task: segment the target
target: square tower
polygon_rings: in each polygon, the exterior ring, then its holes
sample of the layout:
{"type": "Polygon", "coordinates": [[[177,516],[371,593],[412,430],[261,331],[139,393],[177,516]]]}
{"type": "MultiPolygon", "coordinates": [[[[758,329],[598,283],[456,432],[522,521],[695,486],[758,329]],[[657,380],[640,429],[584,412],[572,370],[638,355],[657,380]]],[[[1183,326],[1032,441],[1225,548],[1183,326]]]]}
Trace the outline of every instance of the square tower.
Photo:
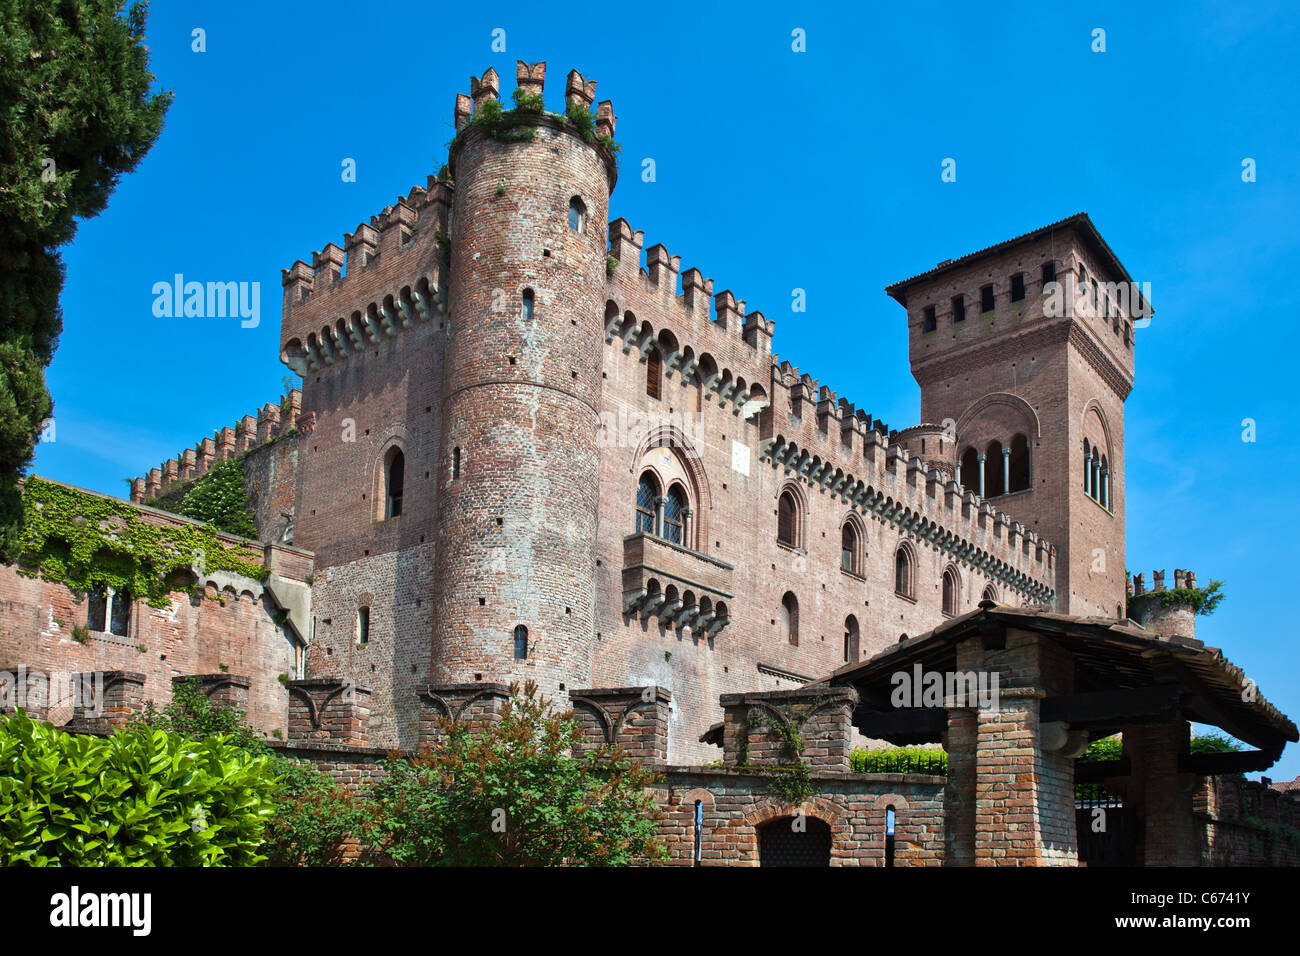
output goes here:
{"type": "Polygon", "coordinates": [[[953,440],[958,481],[1045,538],[1058,549],[1055,607],[1059,612],[1124,617],[1125,567],[1123,410],[1134,376],[1134,327],[1151,316],[1150,304],[1084,212],[965,256],[888,287],[886,291],[908,311],[910,368],[921,389],[921,421],[942,425],[953,440]]]}

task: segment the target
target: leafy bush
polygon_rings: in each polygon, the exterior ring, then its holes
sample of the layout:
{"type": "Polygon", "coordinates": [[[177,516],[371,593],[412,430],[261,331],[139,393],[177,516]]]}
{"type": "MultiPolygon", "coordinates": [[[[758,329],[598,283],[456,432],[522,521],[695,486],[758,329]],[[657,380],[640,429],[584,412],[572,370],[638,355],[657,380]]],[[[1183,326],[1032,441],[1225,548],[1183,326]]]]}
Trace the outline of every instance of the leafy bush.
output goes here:
{"type": "Polygon", "coordinates": [[[273,798],[274,812],[268,822],[263,847],[270,865],[289,866],[316,866],[339,865],[344,862],[344,846],[349,837],[365,833],[367,815],[364,805],[336,783],[330,775],[316,770],[310,762],[281,758],[274,761],[277,784],[273,798]]]}
{"type": "Polygon", "coordinates": [[[245,486],[243,465],[239,459],[229,459],[213,466],[191,485],[174,511],[181,516],[210,523],[220,530],[256,540],[258,534],[245,486]]]}
{"type": "Polygon", "coordinates": [[[215,736],[227,736],[232,744],[255,753],[269,753],[264,737],[247,725],[245,712],[231,707],[214,707],[196,679],[178,680],[173,686],[173,699],[159,712],[152,702],[148,702],[143,712],[134,718],[134,722],[194,740],[201,740],[215,736]]]}
{"type": "MultiPolygon", "coordinates": [[[[1090,743],[1078,760],[1087,763],[1112,761],[1121,759],[1123,755],[1122,738],[1117,734],[1090,743]]],[[[1218,734],[1191,737],[1189,750],[1190,754],[1236,752],[1242,749],[1241,745],[1218,734]]]]}
{"type": "Polygon", "coordinates": [[[572,712],[555,713],[531,681],[521,690],[514,684],[499,721],[476,733],[464,724],[445,722],[446,742],[410,761],[389,760],[385,778],[371,789],[375,828],[370,837],[398,864],[480,866],[620,865],[662,859],[667,851],[655,840],[657,809],[646,789],[655,776],[614,747],[598,747],[576,758],[570,753],[581,738],[572,712]]]}
{"type": "Polygon", "coordinates": [[[47,724],[36,723],[21,712],[0,720],[0,866],[147,866],[252,865],[266,859],[259,851],[266,823],[273,810],[269,797],[274,787],[269,756],[249,753],[222,736],[196,741],[140,724],[121,729],[109,738],[67,734],[47,724]]]}

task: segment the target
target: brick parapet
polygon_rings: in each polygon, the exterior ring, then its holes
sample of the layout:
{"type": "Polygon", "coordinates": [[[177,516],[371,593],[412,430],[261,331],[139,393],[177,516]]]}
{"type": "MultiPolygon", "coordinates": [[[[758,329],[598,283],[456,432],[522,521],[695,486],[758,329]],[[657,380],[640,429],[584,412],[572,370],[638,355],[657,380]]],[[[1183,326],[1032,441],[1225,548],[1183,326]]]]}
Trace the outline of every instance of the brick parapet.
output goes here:
{"type": "Polygon", "coordinates": [[[319,740],[358,745],[369,743],[370,689],[347,679],[333,678],[290,680],[286,685],[289,691],[288,736],[290,740],[319,740]]]}
{"type": "Polygon", "coordinates": [[[652,685],[645,687],[582,689],[569,691],[570,701],[582,735],[582,743],[575,749],[580,755],[602,745],[616,745],[629,757],[646,765],[661,766],[668,760],[668,742],[672,694],[664,688],[652,685]]]}
{"type": "Polygon", "coordinates": [[[804,763],[813,770],[849,770],[853,728],[851,722],[852,711],[859,698],[854,688],[819,685],[788,690],[721,695],[720,702],[724,711],[723,758],[725,764],[757,766],[804,763]],[[792,742],[801,738],[804,746],[796,752],[792,751],[792,742]]]}

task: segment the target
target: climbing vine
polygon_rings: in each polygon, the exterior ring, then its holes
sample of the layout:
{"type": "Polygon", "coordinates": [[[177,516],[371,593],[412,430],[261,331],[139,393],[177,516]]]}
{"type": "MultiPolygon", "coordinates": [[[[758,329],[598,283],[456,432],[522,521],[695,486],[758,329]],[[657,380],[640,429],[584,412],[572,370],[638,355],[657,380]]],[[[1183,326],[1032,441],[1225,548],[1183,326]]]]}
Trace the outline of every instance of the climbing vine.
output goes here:
{"type": "Polygon", "coordinates": [[[31,476],[23,486],[24,522],[20,537],[19,574],[62,584],[80,592],[106,587],[144,599],[154,608],[170,606],[170,591],[198,592],[189,570],[224,571],[263,581],[270,575],[266,568],[256,563],[255,550],[221,542],[213,525],[160,526],[144,520],[139,509],[125,501],[90,494],[80,490],[31,476]]]}
{"type": "Polygon", "coordinates": [[[741,732],[739,763],[744,770],[767,777],[769,792],[786,804],[798,805],[817,791],[809,767],[800,757],[807,744],[802,732],[804,724],[828,698],[820,697],[804,705],[792,705],[786,714],[766,708],[752,707],[748,710],[741,732]],[[752,730],[767,727],[780,738],[792,762],[788,764],[749,766],[749,738],[752,730]]]}

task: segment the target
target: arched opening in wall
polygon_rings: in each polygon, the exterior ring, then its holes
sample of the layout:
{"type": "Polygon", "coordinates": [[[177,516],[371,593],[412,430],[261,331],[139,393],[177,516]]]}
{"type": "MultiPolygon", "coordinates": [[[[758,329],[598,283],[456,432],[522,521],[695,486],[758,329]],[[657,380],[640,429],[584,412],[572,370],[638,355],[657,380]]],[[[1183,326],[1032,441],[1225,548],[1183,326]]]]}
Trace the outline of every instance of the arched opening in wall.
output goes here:
{"type": "Polygon", "coordinates": [[[979,474],[980,465],[977,452],[972,446],[964,452],[960,460],[961,478],[961,484],[963,488],[978,494],[980,489],[979,474]]]}
{"type": "Polygon", "coordinates": [[[1010,472],[1009,477],[1009,491],[1014,492],[1030,489],[1030,449],[1027,437],[1022,434],[1016,434],[1012,440],[1009,461],[1010,472]]]}
{"type": "Polygon", "coordinates": [[[685,541],[684,533],[685,511],[687,507],[687,499],[685,493],[680,484],[674,484],[669,490],[664,507],[664,518],[663,537],[673,544],[684,545],[685,541]]]}
{"type": "Polygon", "coordinates": [[[860,549],[858,532],[854,524],[847,520],[842,529],[841,564],[843,570],[855,574],[861,574],[860,567],[859,553],[860,549]]]}
{"type": "Polygon", "coordinates": [[[528,628],[524,625],[520,624],[515,627],[513,633],[513,656],[515,660],[523,660],[528,658],[528,628]]]}
{"type": "Polygon", "coordinates": [[[991,498],[1004,494],[1006,490],[1006,470],[1002,443],[994,441],[987,446],[985,454],[985,492],[984,497],[991,498]]]}
{"type": "Polygon", "coordinates": [[[460,476],[461,466],[461,449],[457,447],[453,449],[452,462],[452,480],[458,480],[460,476]]]}
{"type": "Polygon", "coordinates": [[[1086,493],[1091,493],[1091,459],[1092,453],[1089,440],[1085,438],[1083,444],[1083,486],[1086,493]]]}
{"type": "Polygon", "coordinates": [[[654,346],[648,354],[646,361],[646,393],[649,397],[657,399],[661,398],[662,384],[662,359],[658,346],[654,346]]]}
{"type": "Polygon", "coordinates": [[[777,539],[779,543],[792,548],[798,547],[799,519],[799,510],[797,501],[793,492],[787,489],[780,496],[778,504],[778,530],[777,539]]]}
{"type": "Polygon", "coordinates": [[[956,569],[950,565],[945,569],[942,581],[942,613],[949,616],[957,615],[959,605],[960,583],[956,569]]]}
{"type": "Polygon", "coordinates": [[[1101,459],[1098,473],[1099,477],[1099,493],[1097,497],[1098,502],[1104,507],[1110,508],[1110,484],[1109,465],[1107,456],[1103,455],[1101,459]]]}
{"type": "Polygon", "coordinates": [[[895,835],[896,813],[895,807],[891,804],[886,807],[885,832],[885,857],[884,866],[893,868],[895,857],[895,835]]]}
{"type": "Polygon", "coordinates": [[[534,292],[530,287],[523,290],[521,297],[521,313],[523,321],[532,321],[534,317],[534,292]]]}
{"type": "Polygon", "coordinates": [[[701,411],[705,394],[712,388],[716,386],[720,377],[717,362],[709,353],[703,353],[700,357],[697,370],[699,384],[699,400],[696,411],[701,411]]]}
{"type": "Polygon", "coordinates": [[[402,513],[404,477],[404,454],[399,448],[393,447],[386,454],[384,464],[384,519],[399,517],[402,513]]]}
{"type": "Polygon", "coordinates": [[[644,472],[638,483],[636,505],[636,533],[656,534],[656,500],[659,495],[659,485],[657,480],[651,472],[644,472]]]}
{"type": "Polygon", "coordinates": [[[766,391],[761,385],[753,384],[750,388],[749,396],[743,414],[746,419],[753,419],[756,414],[761,427],[765,421],[770,422],[770,416],[766,416],[771,404],[767,400],[766,391]]]}
{"type": "Polygon", "coordinates": [[[771,867],[829,867],[832,842],[831,828],[827,823],[815,817],[801,815],[771,820],[758,829],[760,866],[771,867]]]}
{"type": "Polygon", "coordinates": [[[859,626],[855,616],[850,615],[846,618],[845,625],[843,658],[846,663],[856,663],[859,657],[860,649],[860,635],[859,626]]]}
{"type": "Polygon", "coordinates": [[[782,596],[780,624],[781,633],[790,645],[797,646],[799,642],[799,614],[797,597],[791,592],[787,592],[782,596]]]}
{"type": "Polygon", "coordinates": [[[904,545],[900,545],[896,551],[895,562],[895,589],[897,595],[909,598],[914,598],[914,567],[910,550],[904,545]]]}
{"type": "Polygon", "coordinates": [[[998,602],[998,596],[996,588],[990,584],[985,587],[982,594],[981,601],[989,601],[998,602]]]}
{"type": "Polygon", "coordinates": [[[579,196],[573,196],[569,203],[568,225],[571,230],[580,233],[584,232],[586,227],[586,218],[587,214],[585,204],[579,196]]]}
{"type": "Polygon", "coordinates": [[[367,606],[358,607],[356,623],[356,642],[360,647],[369,644],[370,634],[370,608],[367,606]]]}

